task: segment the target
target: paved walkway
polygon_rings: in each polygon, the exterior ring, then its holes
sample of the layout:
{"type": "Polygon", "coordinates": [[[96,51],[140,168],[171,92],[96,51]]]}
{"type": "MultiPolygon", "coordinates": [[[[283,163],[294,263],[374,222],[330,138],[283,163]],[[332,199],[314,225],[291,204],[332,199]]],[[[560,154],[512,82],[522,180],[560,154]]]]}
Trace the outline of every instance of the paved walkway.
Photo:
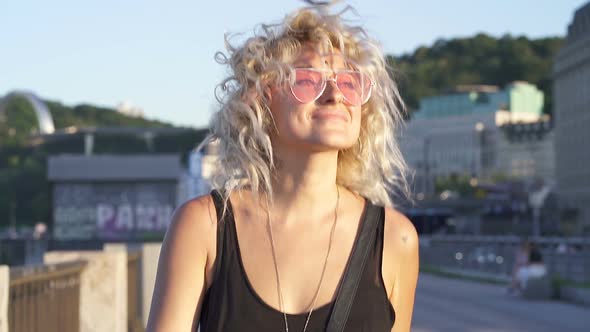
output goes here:
{"type": "Polygon", "coordinates": [[[526,332],[530,331],[539,332],[549,332],[590,331],[590,308],[556,301],[542,301],[532,302],[506,294],[505,287],[466,281],[436,277],[431,275],[421,274],[419,279],[414,310],[412,332],[526,332]]]}

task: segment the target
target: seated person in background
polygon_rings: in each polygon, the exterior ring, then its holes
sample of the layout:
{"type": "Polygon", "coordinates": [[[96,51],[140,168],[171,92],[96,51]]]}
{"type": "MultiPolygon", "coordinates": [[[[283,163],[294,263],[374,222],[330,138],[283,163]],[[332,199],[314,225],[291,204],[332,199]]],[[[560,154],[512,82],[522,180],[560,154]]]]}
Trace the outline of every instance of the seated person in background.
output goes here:
{"type": "Polygon", "coordinates": [[[510,293],[519,291],[520,287],[519,286],[519,280],[518,276],[520,271],[528,265],[530,253],[530,243],[528,240],[524,240],[520,246],[515,253],[514,264],[512,274],[512,280],[510,285],[508,288],[508,292],[510,293]]]}
{"type": "Polygon", "coordinates": [[[542,255],[539,249],[536,245],[532,244],[530,249],[529,258],[528,264],[517,272],[517,276],[519,283],[519,289],[521,290],[526,288],[528,280],[534,278],[541,278],[547,274],[547,269],[543,261],[542,255]]]}

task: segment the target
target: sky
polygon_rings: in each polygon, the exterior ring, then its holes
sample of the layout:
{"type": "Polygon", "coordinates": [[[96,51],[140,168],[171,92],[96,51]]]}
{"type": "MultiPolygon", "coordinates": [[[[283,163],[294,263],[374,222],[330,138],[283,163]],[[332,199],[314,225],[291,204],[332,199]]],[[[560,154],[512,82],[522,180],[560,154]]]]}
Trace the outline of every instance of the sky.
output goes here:
{"type": "MultiPolygon", "coordinates": [[[[304,2],[292,0],[220,0],[214,1],[192,0],[100,0],[64,0],[42,1],[20,0],[0,2],[0,97],[13,90],[30,90],[43,99],[58,101],[70,106],[83,103],[114,108],[122,102],[141,108],[148,119],[156,119],[182,126],[205,127],[217,104],[213,94],[215,86],[227,73],[227,69],[213,61],[215,53],[224,50],[224,33],[239,33],[251,36],[255,25],[262,23],[278,23],[285,15],[302,6],[304,2]]],[[[356,8],[360,22],[374,38],[380,41],[385,53],[397,55],[411,52],[417,47],[430,45],[439,38],[469,37],[482,32],[498,37],[507,34],[537,38],[551,36],[564,36],[575,11],[589,0],[443,0],[359,0],[345,2],[356,8]]]]}

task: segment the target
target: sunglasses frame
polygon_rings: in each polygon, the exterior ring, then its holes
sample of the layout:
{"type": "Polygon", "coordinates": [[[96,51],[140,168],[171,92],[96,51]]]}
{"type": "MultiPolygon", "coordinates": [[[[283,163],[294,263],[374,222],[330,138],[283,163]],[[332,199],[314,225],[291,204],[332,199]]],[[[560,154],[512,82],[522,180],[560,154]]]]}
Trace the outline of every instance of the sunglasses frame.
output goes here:
{"type": "Polygon", "coordinates": [[[344,70],[334,71],[329,69],[311,68],[293,68],[292,72],[293,78],[289,85],[291,93],[295,99],[301,103],[309,103],[314,102],[322,96],[327,86],[328,81],[332,81],[338,89],[342,95],[344,99],[348,104],[356,106],[361,106],[368,102],[370,98],[372,93],[372,89],[375,84],[368,76],[360,71],[356,70],[344,70]],[[369,82],[369,89],[366,98],[358,105],[353,104],[347,99],[345,95],[340,89],[337,83],[337,76],[342,73],[359,73],[364,80],[365,76],[369,82]],[[294,81],[296,77],[296,70],[304,70],[317,72],[322,74],[322,87],[320,91],[316,97],[312,101],[305,102],[298,98],[293,90],[294,85],[294,81]],[[334,74],[328,77],[327,73],[331,73],[334,74]]]}

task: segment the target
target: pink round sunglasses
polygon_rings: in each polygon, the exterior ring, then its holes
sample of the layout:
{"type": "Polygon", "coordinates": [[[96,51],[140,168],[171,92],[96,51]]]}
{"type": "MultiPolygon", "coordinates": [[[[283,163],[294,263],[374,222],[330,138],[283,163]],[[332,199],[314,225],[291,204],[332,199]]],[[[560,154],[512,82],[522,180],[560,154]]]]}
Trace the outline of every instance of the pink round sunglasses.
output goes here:
{"type": "Polygon", "coordinates": [[[335,72],[327,69],[307,68],[294,68],[290,86],[292,94],[300,103],[308,103],[317,100],[324,92],[328,81],[333,81],[343,96],[346,102],[352,105],[361,106],[369,100],[374,83],[366,75],[359,71],[353,70],[342,70],[335,72]],[[328,73],[333,73],[333,77],[328,77],[328,73]]]}

